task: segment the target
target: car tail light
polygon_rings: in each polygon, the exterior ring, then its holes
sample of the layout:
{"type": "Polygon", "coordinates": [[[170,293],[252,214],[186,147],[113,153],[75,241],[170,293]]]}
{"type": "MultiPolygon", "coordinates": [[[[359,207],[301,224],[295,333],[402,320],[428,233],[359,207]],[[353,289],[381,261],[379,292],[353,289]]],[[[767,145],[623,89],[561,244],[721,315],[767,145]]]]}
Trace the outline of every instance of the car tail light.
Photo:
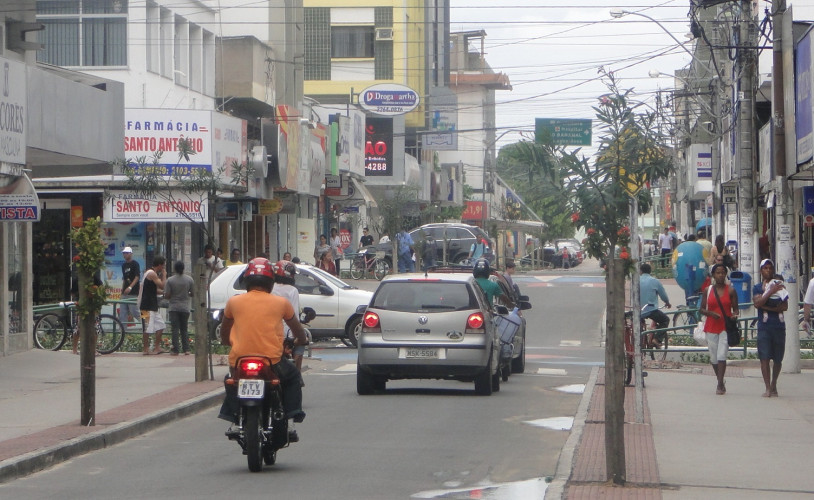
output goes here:
{"type": "Polygon", "coordinates": [[[467,325],[467,333],[484,333],[484,322],[485,322],[483,313],[478,312],[472,314],[468,317],[466,327],[467,325]]]}
{"type": "Polygon", "coordinates": [[[247,359],[241,359],[239,367],[240,373],[245,377],[258,377],[265,365],[264,360],[257,358],[249,358],[247,359]]]}
{"type": "Polygon", "coordinates": [[[363,318],[363,330],[367,332],[381,332],[380,321],[379,317],[376,313],[372,312],[366,312],[363,318]]]}

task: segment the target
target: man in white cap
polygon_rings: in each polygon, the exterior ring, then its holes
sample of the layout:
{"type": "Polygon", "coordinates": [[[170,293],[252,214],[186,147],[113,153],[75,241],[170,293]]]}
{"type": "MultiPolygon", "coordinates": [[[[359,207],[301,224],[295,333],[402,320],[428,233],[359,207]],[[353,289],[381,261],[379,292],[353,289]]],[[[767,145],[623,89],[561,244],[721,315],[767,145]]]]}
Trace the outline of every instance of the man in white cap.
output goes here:
{"type": "Polygon", "coordinates": [[[139,282],[141,273],[139,263],[133,259],[133,252],[132,248],[128,246],[122,250],[122,254],[125,260],[121,267],[122,271],[123,281],[121,296],[122,299],[133,299],[134,301],[130,303],[124,302],[120,304],[119,315],[119,319],[123,324],[134,323],[136,318],[140,318],[140,313],[138,305],[135,301],[138,297],[140,288],[139,282]]]}

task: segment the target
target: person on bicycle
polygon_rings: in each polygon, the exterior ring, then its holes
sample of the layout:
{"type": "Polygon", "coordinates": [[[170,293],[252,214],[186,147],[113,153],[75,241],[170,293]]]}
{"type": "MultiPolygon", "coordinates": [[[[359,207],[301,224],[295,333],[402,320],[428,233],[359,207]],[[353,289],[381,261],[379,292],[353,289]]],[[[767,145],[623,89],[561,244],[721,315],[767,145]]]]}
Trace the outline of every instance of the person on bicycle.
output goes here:
{"type": "MultiPolygon", "coordinates": [[[[641,272],[640,281],[640,304],[643,306],[641,316],[643,321],[649,318],[655,321],[658,329],[663,329],[668,327],[669,323],[669,319],[667,315],[659,309],[658,305],[659,297],[663,301],[668,309],[672,307],[670,303],[664,287],[662,283],[651,275],[652,267],[647,263],[643,263],[640,268],[641,272]]],[[[661,342],[664,338],[665,332],[661,332],[654,338],[654,333],[648,333],[646,341],[648,346],[660,347],[661,342]]]]}
{"type": "MultiPolygon", "coordinates": [[[[222,344],[231,346],[229,357],[230,373],[234,373],[237,362],[240,357],[248,355],[263,355],[271,360],[273,369],[279,378],[283,391],[283,405],[287,418],[291,418],[298,423],[303,421],[305,413],[302,409],[302,376],[292,361],[283,357],[284,347],[283,320],[290,327],[295,340],[295,345],[305,345],[307,341],[306,335],[290,302],[286,299],[271,294],[274,283],[274,269],[272,263],[264,258],[256,258],[249,261],[244,277],[247,293],[230,297],[226,304],[221,330],[222,344]]],[[[227,390],[226,397],[218,417],[234,423],[239,407],[237,392],[227,390]]]]}

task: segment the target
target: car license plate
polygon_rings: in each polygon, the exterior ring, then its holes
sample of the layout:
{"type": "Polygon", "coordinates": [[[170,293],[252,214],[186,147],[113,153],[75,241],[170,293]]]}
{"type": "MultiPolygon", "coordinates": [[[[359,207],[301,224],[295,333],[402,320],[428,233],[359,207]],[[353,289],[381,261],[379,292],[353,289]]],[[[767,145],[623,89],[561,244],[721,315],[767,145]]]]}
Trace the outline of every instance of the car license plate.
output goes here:
{"type": "Polygon", "coordinates": [[[238,394],[239,398],[248,399],[262,399],[264,395],[265,380],[249,379],[241,379],[238,383],[238,394]]]}
{"type": "Polygon", "coordinates": [[[439,357],[437,348],[418,348],[420,347],[413,348],[409,347],[407,348],[403,348],[405,358],[409,358],[416,359],[414,358],[425,359],[434,359],[439,357]]]}

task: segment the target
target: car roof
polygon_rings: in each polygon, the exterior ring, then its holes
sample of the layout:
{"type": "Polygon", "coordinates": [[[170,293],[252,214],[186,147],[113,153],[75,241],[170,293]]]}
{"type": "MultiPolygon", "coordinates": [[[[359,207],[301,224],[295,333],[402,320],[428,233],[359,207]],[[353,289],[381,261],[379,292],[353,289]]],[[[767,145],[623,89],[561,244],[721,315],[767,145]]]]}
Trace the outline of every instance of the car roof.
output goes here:
{"type": "Polygon", "coordinates": [[[408,273],[392,274],[385,277],[382,281],[382,283],[394,281],[400,282],[415,281],[433,281],[456,282],[460,283],[472,281],[473,277],[470,270],[468,273],[446,272],[413,273],[408,273]]]}

